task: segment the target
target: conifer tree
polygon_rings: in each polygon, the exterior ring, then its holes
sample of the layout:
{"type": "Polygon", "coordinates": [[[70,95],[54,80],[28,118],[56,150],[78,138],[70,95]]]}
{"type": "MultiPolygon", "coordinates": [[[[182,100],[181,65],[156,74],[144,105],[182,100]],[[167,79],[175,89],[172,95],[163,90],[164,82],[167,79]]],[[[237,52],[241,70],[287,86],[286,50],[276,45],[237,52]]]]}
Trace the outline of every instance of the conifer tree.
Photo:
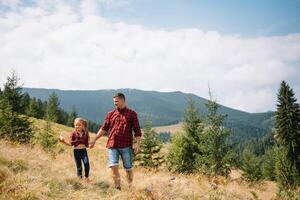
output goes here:
{"type": "Polygon", "coordinates": [[[18,113],[22,113],[23,109],[22,104],[22,100],[23,96],[22,91],[22,85],[19,84],[20,79],[19,78],[14,71],[11,74],[11,76],[8,76],[6,81],[4,85],[4,88],[2,92],[2,96],[9,105],[12,111],[18,113]]]}
{"type": "Polygon", "coordinates": [[[143,130],[143,137],[141,143],[141,153],[138,155],[137,160],[141,163],[138,163],[142,166],[150,168],[156,168],[160,166],[163,162],[163,157],[160,153],[160,151],[162,147],[162,143],[159,139],[159,135],[152,128],[151,122],[147,121],[145,124],[145,128],[143,130]]]}
{"type": "Polygon", "coordinates": [[[210,175],[215,175],[228,176],[230,170],[229,155],[230,148],[228,142],[228,137],[230,133],[229,129],[228,129],[223,126],[226,116],[218,113],[218,110],[220,106],[214,99],[210,91],[209,92],[210,98],[206,105],[208,111],[207,120],[207,126],[201,135],[201,141],[199,147],[201,154],[198,156],[197,161],[200,171],[210,175]]]}
{"type": "Polygon", "coordinates": [[[45,151],[49,152],[53,152],[54,149],[57,144],[58,139],[56,138],[54,133],[51,127],[52,122],[50,120],[46,119],[46,122],[43,129],[41,131],[37,136],[37,139],[40,144],[45,151]]]}
{"type": "MultiPolygon", "coordinates": [[[[74,121],[78,116],[76,109],[73,105],[72,108],[69,114],[67,125],[71,127],[73,127],[74,123],[74,121]]],[[[89,127],[90,129],[90,126],[89,127]]]]}
{"type": "Polygon", "coordinates": [[[27,115],[32,117],[39,118],[39,106],[37,100],[36,102],[36,98],[32,98],[30,101],[29,105],[26,111],[26,113],[27,115]]]}
{"type": "Polygon", "coordinates": [[[299,184],[300,176],[300,107],[298,103],[294,93],[292,89],[285,81],[282,81],[279,91],[278,96],[278,101],[276,114],[275,119],[276,119],[275,124],[276,133],[275,136],[276,141],[279,147],[279,150],[277,154],[276,165],[276,177],[279,184],[282,190],[289,189],[293,189],[299,184]]]}
{"type": "Polygon", "coordinates": [[[197,166],[196,163],[196,159],[201,153],[199,149],[199,145],[201,140],[201,134],[204,128],[204,126],[199,116],[198,115],[198,111],[196,107],[195,102],[191,99],[189,99],[187,108],[184,119],[184,134],[179,134],[172,139],[172,143],[170,147],[169,152],[167,156],[167,163],[170,170],[176,171],[182,173],[190,173],[196,171],[197,166]]]}
{"type": "Polygon", "coordinates": [[[51,121],[54,122],[58,122],[59,118],[60,111],[59,110],[59,103],[60,105],[59,99],[56,93],[54,92],[49,96],[46,109],[46,119],[51,121]]]}
{"type": "Polygon", "coordinates": [[[32,129],[32,125],[27,116],[19,115],[22,110],[21,104],[22,98],[22,87],[18,83],[19,79],[13,71],[11,77],[8,77],[6,82],[4,85],[4,89],[1,93],[0,100],[0,138],[2,138],[23,143],[29,143],[33,135],[32,129]]]}
{"type": "Polygon", "coordinates": [[[242,179],[249,182],[256,182],[260,180],[261,180],[262,176],[261,167],[261,160],[259,157],[255,156],[253,152],[246,148],[243,152],[242,169],[242,179]]]}

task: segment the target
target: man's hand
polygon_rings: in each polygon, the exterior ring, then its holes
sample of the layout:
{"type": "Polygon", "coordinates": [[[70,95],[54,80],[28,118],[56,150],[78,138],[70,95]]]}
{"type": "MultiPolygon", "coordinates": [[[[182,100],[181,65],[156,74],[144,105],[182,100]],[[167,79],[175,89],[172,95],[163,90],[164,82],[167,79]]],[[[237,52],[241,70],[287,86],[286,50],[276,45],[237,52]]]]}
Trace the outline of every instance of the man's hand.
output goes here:
{"type": "Polygon", "coordinates": [[[134,148],[134,152],[136,155],[140,153],[140,145],[136,145],[134,148]]]}
{"type": "Polygon", "coordinates": [[[100,128],[96,135],[97,136],[93,139],[95,140],[92,140],[89,144],[89,148],[93,148],[97,140],[104,135],[105,131],[103,130],[101,129],[103,128],[100,128]]]}
{"type": "Polygon", "coordinates": [[[137,156],[138,152],[139,154],[141,150],[140,151],[141,137],[140,136],[138,137],[136,137],[136,145],[134,145],[133,149],[134,147],[134,152],[137,156]]]}

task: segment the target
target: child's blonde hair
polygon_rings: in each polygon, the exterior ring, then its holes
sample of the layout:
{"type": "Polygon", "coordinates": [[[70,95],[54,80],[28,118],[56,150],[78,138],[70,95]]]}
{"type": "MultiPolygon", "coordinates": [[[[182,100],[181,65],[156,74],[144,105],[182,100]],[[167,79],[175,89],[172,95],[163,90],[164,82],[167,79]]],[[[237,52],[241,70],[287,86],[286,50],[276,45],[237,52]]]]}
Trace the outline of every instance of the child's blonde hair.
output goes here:
{"type": "Polygon", "coordinates": [[[77,122],[81,122],[83,124],[84,128],[85,135],[86,133],[89,138],[88,125],[88,121],[86,119],[80,118],[76,118],[74,121],[74,127],[77,122]]]}

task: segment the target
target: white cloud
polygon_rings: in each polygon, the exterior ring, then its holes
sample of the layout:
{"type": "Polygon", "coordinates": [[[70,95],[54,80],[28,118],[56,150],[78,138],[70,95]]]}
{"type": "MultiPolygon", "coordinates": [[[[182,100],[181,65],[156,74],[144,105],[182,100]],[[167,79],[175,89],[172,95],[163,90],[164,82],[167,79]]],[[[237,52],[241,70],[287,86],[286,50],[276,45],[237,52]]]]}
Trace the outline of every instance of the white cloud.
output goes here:
{"type": "Polygon", "coordinates": [[[234,105],[235,109],[245,110],[258,111],[256,112],[262,111],[266,111],[266,108],[270,108],[271,104],[275,104],[273,100],[275,96],[274,95],[274,91],[270,88],[262,88],[264,89],[252,90],[248,90],[244,91],[240,90],[236,90],[235,92],[232,92],[231,96],[227,96],[223,102],[227,105],[234,105]]]}
{"type": "MultiPolygon", "coordinates": [[[[241,38],[237,36],[223,35],[215,31],[205,31],[197,29],[182,29],[171,31],[160,29],[150,29],[141,25],[130,25],[123,22],[112,22],[100,16],[99,5],[105,1],[82,1],[80,5],[76,5],[72,0],[65,4],[60,1],[53,5],[46,1],[40,1],[33,6],[20,8],[18,12],[14,10],[0,14],[0,81],[3,82],[12,68],[16,69],[27,87],[37,87],[71,89],[137,88],[150,90],[169,91],[180,90],[186,92],[191,92],[206,97],[208,92],[207,85],[209,84],[215,92],[220,102],[228,106],[254,112],[258,112],[273,109],[275,104],[275,97],[280,81],[284,79],[295,83],[299,75],[300,47],[300,34],[295,34],[277,37],[241,38]],[[51,9],[46,5],[52,5],[51,9]]],[[[298,84],[294,92],[300,92],[298,84]]],[[[104,3],[114,2],[109,0],[104,3]]]]}

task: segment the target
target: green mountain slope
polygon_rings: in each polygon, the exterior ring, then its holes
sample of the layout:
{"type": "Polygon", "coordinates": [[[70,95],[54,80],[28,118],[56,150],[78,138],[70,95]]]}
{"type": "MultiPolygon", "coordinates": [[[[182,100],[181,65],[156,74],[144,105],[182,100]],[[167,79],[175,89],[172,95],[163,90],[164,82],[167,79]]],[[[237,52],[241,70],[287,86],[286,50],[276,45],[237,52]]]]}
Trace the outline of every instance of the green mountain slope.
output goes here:
{"type": "MultiPolygon", "coordinates": [[[[81,116],[99,123],[103,121],[105,114],[113,108],[112,95],[118,91],[122,92],[126,95],[128,108],[129,107],[137,111],[142,125],[146,119],[150,119],[153,123],[154,126],[173,124],[175,124],[182,121],[189,96],[193,99],[199,109],[199,113],[204,116],[207,112],[205,107],[206,99],[195,95],[179,92],[168,92],[146,91],[134,89],[104,90],[85,91],[69,90],[44,89],[28,88],[23,88],[24,92],[28,92],[30,96],[38,98],[45,101],[51,93],[54,92],[59,96],[60,102],[60,106],[67,111],[71,110],[72,106],[75,106],[80,116],[81,116]]],[[[265,135],[273,124],[272,122],[273,112],[259,113],[250,113],[241,111],[224,106],[221,106],[220,111],[222,113],[228,115],[226,126],[234,130],[235,134],[231,137],[236,141],[244,140],[249,138],[258,137],[265,135]]]]}

